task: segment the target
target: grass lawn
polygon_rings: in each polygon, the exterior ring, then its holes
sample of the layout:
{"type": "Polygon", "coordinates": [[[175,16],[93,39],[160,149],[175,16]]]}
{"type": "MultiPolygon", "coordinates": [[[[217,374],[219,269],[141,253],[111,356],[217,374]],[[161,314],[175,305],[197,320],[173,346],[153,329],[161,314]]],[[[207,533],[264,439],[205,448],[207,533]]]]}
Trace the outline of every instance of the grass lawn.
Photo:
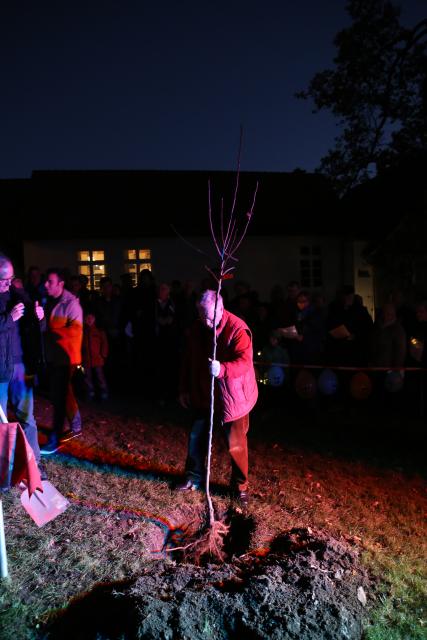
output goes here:
{"type": "MultiPolygon", "coordinates": [[[[360,550],[362,562],[380,577],[376,594],[366,594],[371,607],[365,635],[369,640],[427,639],[427,485],[424,466],[423,431],[426,425],[416,418],[405,419],[400,415],[377,416],[364,407],[335,412],[317,411],[303,407],[265,406],[260,404],[253,415],[250,442],[251,497],[250,512],[256,524],[249,548],[267,547],[276,535],[292,527],[314,527],[343,538],[360,550]]],[[[84,436],[69,443],[63,453],[50,457],[46,463],[50,480],[72,503],[66,512],[39,530],[21,506],[17,487],[3,495],[3,503],[10,578],[0,585],[0,638],[22,640],[38,637],[52,612],[67,605],[70,599],[89,591],[99,582],[119,582],[139,575],[147,565],[157,561],[167,529],[190,522],[204,510],[203,494],[178,494],[172,487],[183,471],[188,433],[188,416],[178,408],[158,409],[140,405],[136,401],[122,400],[103,405],[84,405],[84,436]]],[[[227,508],[226,486],[229,474],[228,458],[220,438],[215,438],[212,466],[214,501],[221,508],[227,508]]],[[[36,413],[39,425],[48,424],[50,408],[44,399],[38,399],[36,413]]]]}

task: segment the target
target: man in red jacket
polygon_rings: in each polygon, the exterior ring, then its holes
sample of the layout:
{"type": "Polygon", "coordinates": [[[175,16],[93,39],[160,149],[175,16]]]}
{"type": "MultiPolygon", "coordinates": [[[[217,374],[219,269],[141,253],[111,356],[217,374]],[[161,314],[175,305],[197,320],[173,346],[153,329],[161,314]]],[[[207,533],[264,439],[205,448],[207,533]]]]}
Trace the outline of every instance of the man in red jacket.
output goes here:
{"type": "Polygon", "coordinates": [[[216,315],[215,308],[216,291],[207,290],[200,297],[197,305],[199,316],[191,328],[181,374],[179,398],[181,405],[194,411],[194,419],[189,441],[186,465],[186,481],[177,488],[184,491],[200,489],[204,482],[209,428],[210,384],[211,376],[216,377],[215,390],[215,415],[226,438],[232,466],[231,483],[232,490],[245,507],[248,501],[248,458],[247,435],[249,427],[249,412],[256,403],[258,392],[253,365],[252,334],[244,321],[224,309],[222,297],[218,296],[216,315]],[[217,359],[212,361],[213,333],[214,326],[217,334],[217,359]]]}

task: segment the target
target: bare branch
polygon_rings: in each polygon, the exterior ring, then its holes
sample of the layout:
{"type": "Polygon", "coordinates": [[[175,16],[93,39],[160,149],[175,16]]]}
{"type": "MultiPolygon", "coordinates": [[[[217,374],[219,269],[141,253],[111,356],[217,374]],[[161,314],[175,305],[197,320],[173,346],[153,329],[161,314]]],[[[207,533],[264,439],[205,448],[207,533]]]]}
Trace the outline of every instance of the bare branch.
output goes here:
{"type": "Polygon", "coordinates": [[[220,218],[220,224],[222,245],[224,246],[224,199],[225,198],[221,197],[221,201],[220,218]]]}
{"type": "Polygon", "coordinates": [[[236,205],[238,191],[240,174],[240,168],[241,156],[243,137],[243,129],[241,125],[240,130],[240,135],[238,155],[237,161],[236,182],[233,200],[230,216],[232,217],[234,214],[235,205],[236,205]]]}
{"type": "Polygon", "coordinates": [[[249,212],[251,217],[252,217],[255,205],[257,195],[258,191],[259,183],[257,180],[255,188],[254,193],[252,204],[249,212]]]}
{"type": "Polygon", "coordinates": [[[182,240],[195,251],[203,255],[207,256],[206,252],[203,251],[194,245],[181,235],[171,223],[170,226],[177,236],[182,240]]]}
{"type": "Polygon", "coordinates": [[[234,233],[237,222],[236,218],[231,218],[230,216],[225,242],[223,246],[223,255],[228,255],[230,252],[229,248],[232,243],[232,237],[234,233]]]}
{"type": "Polygon", "coordinates": [[[219,278],[218,277],[212,269],[206,265],[205,266],[206,270],[210,273],[216,282],[219,282],[219,278]]]}
{"type": "Polygon", "coordinates": [[[234,247],[232,248],[231,253],[234,254],[237,250],[241,244],[246,235],[249,224],[252,218],[254,206],[255,206],[256,197],[258,189],[258,181],[256,184],[256,188],[255,188],[253,200],[251,208],[247,213],[247,219],[246,224],[242,233],[240,239],[234,247]]]}
{"type": "Polygon", "coordinates": [[[220,249],[214,230],[212,217],[211,198],[210,180],[208,180],[208,192],[209,214],[209,220],[211,235],[214,242],[214,244],[218,253],[221,258],[222,256],[221,249],[220,249]]]}

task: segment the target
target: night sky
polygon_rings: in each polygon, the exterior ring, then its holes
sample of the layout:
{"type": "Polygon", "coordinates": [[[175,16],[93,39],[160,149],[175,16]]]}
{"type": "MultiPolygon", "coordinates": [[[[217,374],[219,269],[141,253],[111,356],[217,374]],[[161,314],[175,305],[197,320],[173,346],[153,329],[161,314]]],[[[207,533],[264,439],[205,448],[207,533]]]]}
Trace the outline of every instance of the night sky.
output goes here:
{"type": "MultiPolygon", "coordinates": [[[[311,103],[294,98],[294,92],[305,88],[315,72],[332,65],[334,50],[332,42],[336,32],[350,23],[343,0],[257,1],[173,1],[155,2],[133,1],[42,2],[17,1],[1,4],[0,17],[1,98],[0,103],[0,178],[29,178],[33,169],[184,169],[231,170],[235,168],[240,124],[244,127],[243,170],[270,171],[314,170],[338,131],[329,113],[313,115],[311,103]]],[[[411,26],[427,15],[426,0],[403,0],[402,23],[411,26]]]]}

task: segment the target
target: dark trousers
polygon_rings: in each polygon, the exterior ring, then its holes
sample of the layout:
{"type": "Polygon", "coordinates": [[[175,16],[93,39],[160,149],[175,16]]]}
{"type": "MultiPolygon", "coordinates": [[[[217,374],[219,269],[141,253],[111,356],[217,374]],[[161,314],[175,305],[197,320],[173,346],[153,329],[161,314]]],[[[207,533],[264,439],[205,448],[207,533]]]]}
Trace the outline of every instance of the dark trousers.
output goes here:
{"type": "Polygon", "coordinates": [[[64,426],[65,418],[68,418],[71,430],[77,430],[81,429],[81,419],[72,384],[72,378],[76,369],[76,365],[65,365],[63,366],[51,366],[49,372],[50,379],[51,399],[53,406],[53,429],[56,436],[60,435],[64,430],[64,426]]]}
{"type": "Polygon", "coordinates": [[[106,395],[108,394],[108,388],[107,383],[104,372],[103,366],[99,366],[95,367],[85,367],[85,382],[90,395],[93,395],[95,392],[95,387],[97,383],[101,394],[106,395]]]}
{"type": "MultiPolygon", "coordinates": [[[[239,419],[220,424],[220,428],[225,439],[231,459],[232,472],[231,477],[231,483],[232,487],[241,491],[248,490],[248,454],[247,435],[249,427],[249,413],[239,419]]],[[[185,468],[187,477],[199,483],[204,483],[206,476],[206,464],[209,430],[209,414],[198,414],[194,420],[189,438],[187,459],[185,468]]]]}

